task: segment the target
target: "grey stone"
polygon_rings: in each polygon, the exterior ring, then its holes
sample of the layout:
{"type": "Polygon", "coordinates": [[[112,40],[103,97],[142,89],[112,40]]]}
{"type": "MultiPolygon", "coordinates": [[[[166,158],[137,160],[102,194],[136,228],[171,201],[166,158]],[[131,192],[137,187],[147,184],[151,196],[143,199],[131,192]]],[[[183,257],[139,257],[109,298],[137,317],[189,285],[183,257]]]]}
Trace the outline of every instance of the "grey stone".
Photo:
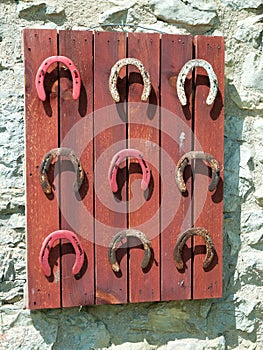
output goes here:
{"type": "Polygon", "coordinates": [[[101,15],[99,20],[101,24],[102,23],[118,23],[116,24],[126,23],[127,21],[128,9],[129,11],[130,6],[115,6],[106,11],[101,15]]]}
{"type": "Polygon", "coordinates": [[[191,2],[186,4],[182,1],[178,0],[150,0],[149,3],[153,8],[153,12],[157,18],[167,22],[182,25],[189,26],[204,27],[208,29],[211,28],[217,16],[215,12],[203,11],[197,9],[191,6],[191,2]]]}
{"type": "Polygon", "coordinates": [[[224,0],[220,0],[222,4],[224,4],[233,8],[237,10],[244,9],[256,9],[262,6],[262,0],[224,0]]]}

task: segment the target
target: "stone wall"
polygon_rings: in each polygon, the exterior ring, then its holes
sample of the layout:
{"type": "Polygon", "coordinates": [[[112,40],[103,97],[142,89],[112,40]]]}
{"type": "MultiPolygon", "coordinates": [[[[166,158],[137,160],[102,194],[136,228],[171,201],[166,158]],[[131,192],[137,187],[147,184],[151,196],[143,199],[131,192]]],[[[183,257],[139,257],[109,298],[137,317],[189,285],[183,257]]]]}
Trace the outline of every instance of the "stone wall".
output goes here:
{"type": "MultiPolygon", "coordinates": [[[[74,0],[69,2],[49,0],[0,0],[0,7],[0,166],[0,256],[1,268],[0,301],[0,349],[132,349],[157,349],[161,350],[182,349],[263,349],[263,329],[262,325],[263,299],[263,207],[263,93],[263,5],[262,0],[123,0],[74,0]],[[25,257],[26,253],[25,234],[25,200],[23,174],[24,166],[24,95],[23,58],[21,44],[21,32],[24,27],[76,29],[84,29],[108,22],[134,24],[138,26],[137,31],[145,31],[142,27],[157,29],[169,33],[187,33],[225,36],[226,51],[225,72],[225,166],[224,247],[224,298],[213,300],[168,302],[121,305],[107,305],[57,310],[30,311],[23,309],[23,289],[26,278],[25,257]]],[[[103,29],[121,30],[119,27],[103,29]]],[[[126,30],[135,31],[132,26],[126,30]]]]}

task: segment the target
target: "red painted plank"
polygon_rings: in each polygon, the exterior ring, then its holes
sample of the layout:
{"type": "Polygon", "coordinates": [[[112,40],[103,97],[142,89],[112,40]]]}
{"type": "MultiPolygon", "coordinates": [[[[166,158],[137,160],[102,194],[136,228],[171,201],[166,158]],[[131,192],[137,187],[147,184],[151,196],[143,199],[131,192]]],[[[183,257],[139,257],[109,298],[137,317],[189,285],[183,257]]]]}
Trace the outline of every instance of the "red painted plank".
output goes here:
{"type": "Polygon", "coordinates": [[[146,270],[141,268],[141,263],[144,253],[142,248],[138,248],[138,241],[133,239],[129,239],[130,252],[129,261],[129,301],[133,302],[156,301],[160,300],[160,282],[159,229],[159,158],[159,74],[160,36],[156,34],[128,33],[128,57],[139,59],[143,64],[150,75],[152,87],[149,99],[145,102],[141,102],[141,97],[143,86],[140,74],[137,68],[131,65],[127,68],[129,73],[128,78],[129,89],[128,96],[128,127],[129,147],[137,149],[142,153],[145,159],[149,163],[152,174],[152,178],[148,190],[144,191],[141,188],[141,176],[140,169],[137,162],[131,158],[129,162],[129,216],[128,220],[129,228],[134,228],[141,231],[150,239],[153,253],[153,258],[146,270]]]}
{"type": "MultiPolygon", "coordinates": [[[[96,244],[95,248],[96,280],[96,304],[109,303],[122,303],[127,302],[127,258],[126,249],[123,250],[121,256],[119,254],[121,272],[114,273],[108,260],[108,246],[113,236],[127,226],[126,199],[126,184],[125,165],[123,170],[118,170],[118,181],[124,184],[122,188],[116,196],[112,192],[109,185],[107,176],[111,160],[115,153],[126,147],[126,115],[125,106],[121,103],[116,104],[112,98],[108,87],[111,68],[119,59],[126,57],[126,34],[117,32],[113,33],[102,33],[98,32],[94,34],[94,149],[95,173],[94,177],[95,199],[95,240],[96,244]]],[[[125,80],[121,79],[117,84],[121,97],[121,101],[125,101],[126,95],[125,80]]],[[[121,78],[125,75],[125,70],[121,72],[121,78]]]]}
{"type": "Polygon", "coordinates": [[[72,246],[67,240],[62,240],[62,255],[61,259],[62,277],[62,306],[67,307],[79,305],[83,305],[94,304],[94,242],[93,219],[93,122],[92,114],[93,110],[93,39],[92,32],[84,31],[59,31],[59,54],[67,57],[71,59],[78,69],[81,77],[81,91],[80,96],[76,101],[72,97],[72,80],[70,72],[61,67],[59,72],[60,78],[60,146],[72,149],[80,159],[86,177],[79,193],[75,194],[72,187],[76,177],[72,164],[66,159],[61,161],[61,196],[60,208],[61,210],[61,229],[67,229],[76,233],[85,252],[85,262],[78,276],[72,275],[72,266],[75,260],[75,254],[72,246]]]}
{"type": "Polygon", "coordinates": [[[35,78],[38,68],[44,59],[49,56],[57,54],[57,34],[56,30],[48,30],[24,29],[24,36],[25,85],[25,103],[26,107],[25,112],[26,136],[26,191],[27,205],[26,209],[27,219],[27,304],[28,309],[51,308],[61,307],[60,294],[60,285],[59,250],[57,245],[50,251],[51,264],[53,267],[53,278],[46,278],[40,267],[39,260],[39,255],[42,243],[46,236],[52,232],[59,229],[59,214],[58,205],[56,197],[57,189],[57,175],[55,181],[56,189],[53,189],[54,198],[52,195],[46,196],[42,190],[39,182],[38,173],[39,167],[44,156],[49,150],[58,146],[58,122],[57,105],[58,97],[56,89],[56,66],[52,65],[47,73],[45,80],[46,91],[52,91],[52,94],[47,93],[47,99],[44,103],[38,98],[35,86],[35,78]]]}
{"type": "Polygon", "coordinates": [[[208,271],[204,271],[202,265],[205,249],[203,240],[199,237],[194,239],[194,263],[193,286],[193,299],[222,297],[222,246],[223,224],[223,166],[224,144],[224,110],[223,106],[224,96],[224,42],[222,37],[200,36],[195,37],[195,57],[204,59],[211,64],[218,78],[219,91],[216,97],[215,103],[210,106],[206,104],[206,99],[209,92],[209,83],[206,71],[202,68],[197,68],[195,81],[196,89],[195,93],[194,122],[195,127],[194,129],[196,138],[195,149],[198,150],[197,141],[200,142],[202,150],[211,154],[221,163],[221,179],[217,190],[212,192],[208,192],[208,186],[210,179],[207,173],[207,167],[202,165],[202,162],[196,162],[194,186],[194,227],[204,227],[209,231],[214,242],[217,257],[215,258],[208,271]]]}
{"type": "MultiPolygon", "coordinates": [[[[183,258],[186,268],[182,271],[178,271],[175,265],[173,257],[173,251],[176,244],[178,234],[190,227],[191,227],[191,208],[192,204],[191,191],[191,178],[186,179],[187,193],[184,195],[180,192],[175,182],[175,168],[178,161],[182,155],[192,149],[192,105],[191,101],[184,107],[182,107],[177,95],[176,85],[177,77],[182,67],[188,60],[192,59],[192,37],[185,35],[162,35],[161,57],[161,154],[162,203],[161,218],[162,233],[161,236],[161,300],[191,299],[191,239],[187,244],[187,248],[184,249],[184,254],[183,258]]],[[[189,77],[186,84],[187,96],[191,95],[192,80],[189,77]]],[[[186,170],[186,177],[191,173],[186,170]]]]}

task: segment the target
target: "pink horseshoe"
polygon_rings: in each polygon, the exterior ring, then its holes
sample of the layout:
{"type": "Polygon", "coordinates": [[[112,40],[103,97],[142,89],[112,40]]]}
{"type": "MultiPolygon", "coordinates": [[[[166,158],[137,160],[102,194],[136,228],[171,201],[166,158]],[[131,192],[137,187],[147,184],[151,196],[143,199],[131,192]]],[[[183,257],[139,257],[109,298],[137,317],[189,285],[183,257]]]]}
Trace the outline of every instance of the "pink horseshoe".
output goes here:
{"type": "Polygon", "coordinates": [[[117,178],[117,173],[120,163],[127,157],[137,158],[142,169],[143,174],[143,178],[141,182],[141,188],[142,190],[146,190],[149,184],[151,175],[150,171],[149,166],[146,160],[143,159],[143,156],[138,150],[134,149],[123,149],[114,155],[111,162],[108,174],[108,178],[109,182],[111,188],[114,193],[118,191],[117,178]]]}
{"type": "Polygon", "coordinates": [[[76,259],[74,264],[72,268],[72,272],[75,276],[80,271],[83,265],[84,261],[84,251],[79,240],[76,235],[72,232],[67,230],[59,230],[51,233],[47,236],[43,242],[39,256],[39,260],[41,267],[43,271],[46,276],[51,276],[51,269],[48,260],[50,251],[54,242],[59,239],[67,239],[72,245],[75,251],[76,255],[76,259]]]}
{"type": "Polygon", "coordinates": [[[45,75],[50,65],[56,62],[60,62],[68,68],[71,73],[73,82],[73,99],[78,99],[80,94],[81,83],[80,74],[78,70],[72,61],[68,58],[64,56],[51,56],[47,58],[41,63],[41,64],[37,72],[35,80],[35,83],[39,99],[43,101],[47,100],[46,99],[46,94],[44,88],[44,83],[45,75]]]}

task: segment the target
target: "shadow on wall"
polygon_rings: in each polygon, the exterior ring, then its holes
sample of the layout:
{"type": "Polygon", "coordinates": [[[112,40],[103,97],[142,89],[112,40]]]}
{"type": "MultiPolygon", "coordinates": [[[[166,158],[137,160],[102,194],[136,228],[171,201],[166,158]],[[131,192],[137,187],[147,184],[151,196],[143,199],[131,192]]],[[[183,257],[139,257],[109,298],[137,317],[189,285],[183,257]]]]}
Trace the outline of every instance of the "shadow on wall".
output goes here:
{"type": "Polygon", "coordinates": [[[158,346],[177,339],[194,338],[201,340],[213,339],[223,335],[227,347],[232,348],[238,346],[238,333],[236,328],[234,296],[239,287],[239,282],[234,277],[237,261],[237,257],[240,245],[240,233],[241,199],[239,195],[239,179],[240,147],[242,138],[243,118],[239,117],[241,111],[232,105],[231,110],[231,116],[227,115],[225,119],[225,160],[224,169],[225,173],[224,190],[224,238],[223,257],[224,261],[223,274],[224,293],[222,299],[179,301],[117,305],[105,305],[57,310],[32,311],[31,315],[34,326],[40,333],[46,344],[54,344],[52,349],[74,349],[78,343],[78,349],[98,348],[130,342],[135,343],[146,341],[150,344],[158,346]],[[51,326],[53,330],[52,337],[50,331],[51,326]]]}

